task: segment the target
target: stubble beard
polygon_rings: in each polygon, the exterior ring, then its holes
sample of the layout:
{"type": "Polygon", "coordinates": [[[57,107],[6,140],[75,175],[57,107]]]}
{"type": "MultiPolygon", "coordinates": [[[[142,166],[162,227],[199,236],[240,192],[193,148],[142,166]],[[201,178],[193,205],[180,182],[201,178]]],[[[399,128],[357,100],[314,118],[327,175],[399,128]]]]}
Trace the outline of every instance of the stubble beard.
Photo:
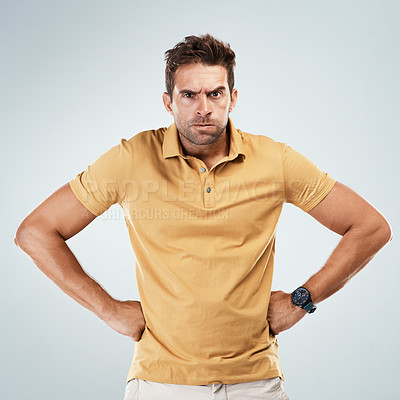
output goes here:
{"type": "Polygon", "coordinates": [[[207,145],[211,144],[217,140],[225,130],[228,122],[229,113],[227,113],[222,124],[216,120],[211,118],[198,118],[190,120],[187,122],[182,122],[179,117],[175,118],[175,123],[177,127],[178,132],[184,137],[192,143],[196,145],[207,145]],[[202,131],[193,126],[197,124],[210,124],[214,125],[214,129],[210,129],[202,131]]]}

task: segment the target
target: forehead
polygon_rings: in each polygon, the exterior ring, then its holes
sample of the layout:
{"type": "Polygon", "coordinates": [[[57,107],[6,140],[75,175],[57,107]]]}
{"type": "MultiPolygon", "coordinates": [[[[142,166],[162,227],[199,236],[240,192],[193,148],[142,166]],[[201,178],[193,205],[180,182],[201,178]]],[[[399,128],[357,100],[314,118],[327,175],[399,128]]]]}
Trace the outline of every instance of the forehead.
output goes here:
{"type": "Polygon", "coordinates": [[[197,91],[204,89],[212,90],[213,89],[222,86],[228,87],[227,78],[227,71],[225,67],[218,65],[190,64],[179,67],[175,73],[175,85],[174,90],[190,89],[197,91]]]}

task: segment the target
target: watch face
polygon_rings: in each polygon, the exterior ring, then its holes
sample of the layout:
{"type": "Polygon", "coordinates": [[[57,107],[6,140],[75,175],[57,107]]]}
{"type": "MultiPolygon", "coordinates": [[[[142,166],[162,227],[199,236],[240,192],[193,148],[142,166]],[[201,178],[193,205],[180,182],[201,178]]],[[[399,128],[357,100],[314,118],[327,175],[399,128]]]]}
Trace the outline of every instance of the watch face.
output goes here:
{"type": "Polygon", "coordinates": [[[292,299],[293,303],[301,307],[305,305],[309,300],[310,295],[309,294],[308,290],[304,288],[299,288],[295,290],[292,295],[292,299]]]}

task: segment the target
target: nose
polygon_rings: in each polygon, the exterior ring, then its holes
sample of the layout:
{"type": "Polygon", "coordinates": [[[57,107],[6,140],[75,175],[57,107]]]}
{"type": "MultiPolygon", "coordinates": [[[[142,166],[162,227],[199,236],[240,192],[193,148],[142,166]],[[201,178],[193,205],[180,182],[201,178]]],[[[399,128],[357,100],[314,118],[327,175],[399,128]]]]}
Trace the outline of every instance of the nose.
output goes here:
{"type": "Polygon", "coordinates": [[[212,110],[210,100],[207,95],[202,95],[204,96],[199,96],[197,108],[197,115],[201,117],[204,117],[211,114],[212,112],[212,110]]]}

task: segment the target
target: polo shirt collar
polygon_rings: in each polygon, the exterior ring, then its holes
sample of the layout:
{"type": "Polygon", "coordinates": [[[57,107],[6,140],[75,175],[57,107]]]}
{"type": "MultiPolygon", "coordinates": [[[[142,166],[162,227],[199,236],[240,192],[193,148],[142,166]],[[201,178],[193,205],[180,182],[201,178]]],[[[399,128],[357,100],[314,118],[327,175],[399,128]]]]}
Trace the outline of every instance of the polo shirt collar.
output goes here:
{"type": "MultiPolygon", "coordinates": [[[[176,156],[186,157],[183,153],[181,144],[180,143],[177,129],[175,123],[172,123],[164,133],[163,152],[163,159],[176,156]]],[[[244,150],[243,139],[240,133],[236,129],[233,124],[231,119],[228,117],[228,132],[230,132],[230,147],[229,151],[228,160],[231,160],[235,158],[241,153],[245,158],[246,155],[244,150]]]]}

